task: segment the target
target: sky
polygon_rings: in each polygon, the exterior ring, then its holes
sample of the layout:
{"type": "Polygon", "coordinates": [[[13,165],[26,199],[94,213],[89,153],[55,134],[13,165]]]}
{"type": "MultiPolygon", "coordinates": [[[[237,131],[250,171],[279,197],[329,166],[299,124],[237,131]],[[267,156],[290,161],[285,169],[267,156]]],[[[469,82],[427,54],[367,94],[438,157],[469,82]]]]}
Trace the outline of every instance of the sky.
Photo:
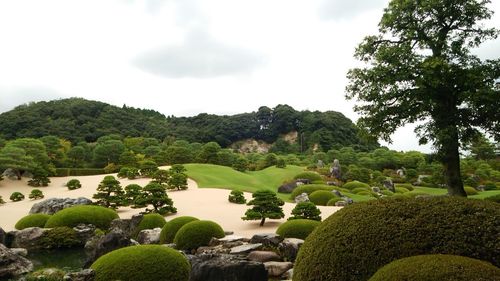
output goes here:
{"type": "MultiPolygon", "coordinates": [[[[353,57],[354,49],[366,35],[377,34],[377,25],[389,0],[213,0],[209,1],[197,0],[80,0],[2,0],[0,6],[0,113],[26,102],[76,97],[102,101],[119,106],[123,105],[156,110],[166,115],[191,116],[204,112],[216,114],[231,114],[255,111],[261,106],[273,107],[279,104],[287,104],[298,110],[338,111],[355,121],[360,117],[353,111],[354,100],[345,100],[346,73],[349,69],[360,65],[353,57]]],[[[419,146],[411,124],[393,134],[393,143],[388,145],[391,149],[430,152],[431,146],[419,146]]],[[[500,39],[484,44],[476,53],[483,58],[500,58],[500,39]]],[[[488,6],[497,13],[487,25],[500,27],[500,1],[495,1],[488,6]]]]}

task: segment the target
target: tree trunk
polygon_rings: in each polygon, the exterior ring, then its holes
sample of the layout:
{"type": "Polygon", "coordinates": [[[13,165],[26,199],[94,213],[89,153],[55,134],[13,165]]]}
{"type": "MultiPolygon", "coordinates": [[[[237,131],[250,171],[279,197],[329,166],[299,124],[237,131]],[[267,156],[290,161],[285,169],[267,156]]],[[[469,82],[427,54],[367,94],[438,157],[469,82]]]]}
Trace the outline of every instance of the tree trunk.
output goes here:
{"type": "Polygon", "coordinates": [[[266,218],[264,217],[262,217],[260,224],[261,227],[264,225],[265,221],[266,218]]]}
{"type": "Polygon", "coordinates": [[[452,196],[459,196],[468,197],[464,189],[462,179],[461,177],[459,149],[458,134],[456,127],[453,126],[452,130],[447,130],[447,134],[445,140],[441,141],[442,164],[444,165],[445,175],[445,181],[448,190],[448,194],[452,196]]]}

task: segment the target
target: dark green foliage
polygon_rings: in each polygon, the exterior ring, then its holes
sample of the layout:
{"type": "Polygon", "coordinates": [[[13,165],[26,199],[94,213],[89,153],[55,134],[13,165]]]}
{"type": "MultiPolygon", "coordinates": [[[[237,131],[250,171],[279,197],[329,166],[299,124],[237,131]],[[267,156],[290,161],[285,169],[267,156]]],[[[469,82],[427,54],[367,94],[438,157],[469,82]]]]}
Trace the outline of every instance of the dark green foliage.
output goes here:
{"type": "Polygon", "coordinates": [[[232,203],[241,204],[245,204],[246,202],[246,200],[242,191],[238,190],[232,190],[229,195],[228,197],[228,201],[232,203]]]}
{"type": "Polygon", "coordinates": [[[93,195],[93,199],[97,199],[96,204],[109,208],[116,209],[123,205],[123,200],[124,192],[121,186],[119,181],[112,176],[105,176],[103,180],[102,180],[97,188],[97,193],[93,195]]]}
{"type": "Polygon", "coordinates": [[[484,186],[484,190],[495,190],[497,189],[497,185],[493,182],[489,181],[487,182],[485,182],[483,186],[484,186]]]}
{"type": "Polygon", "coordinates": [[[322,206],[326,206],[329,200],[335,197],[336,197],[331,191],[323,190],[318,190],[309,194],[309,200],[316,205],[322,206]]]}
{"type": "Polygon", "coordinates": [[[158,166],[156,162],[151,160],[146,160],[140,163],[140,172],[141,176],[146,177],[152,177],[157,170],[158,170],[158,166]]]}
{"type": "Polygon", "coordinates": [[[50,184],[50,180],[48,177],[48,172],[42,168],[38,166],[36,166],[33,170],[33,178],[28,181],[28,185],[35,187],[44,186],[48,186],[49,182],[50,184]]]}
{"type": "Polygon", "coordinates": [[[321,212],[316,206],[313,202],[299,202],[301,203],[297,203],[291,213],[292,216],[288,218],[288,220],[303,219],[321,221],[321,212]]]}
{"type": "Polygon", "coordinates": [[[134,179],[140,176],[139,169],[138,169],[134,167],[122,167],[119,172],[118,171],[117,177],[122,178],[134,179]]]}
{"type": "Polygon", "coordinates": [[[164,225],[160,234],[160,243],[163,244],[173,243],[175,236],[180,228],[186,224],[193,221],[198,220],[197,218],[189,216],[182,216],[173,219],[169,221],[164,225]]]}
{"type": "Polygon", "coordinates": [[[283,158],[279,157],[276,163],[276,167],[279,168],[285,168],[286,166],[286,162],[283,158]]]}
{"type": "Polygon", "coordinates": [[[60,177],[75,176],[79,176],[96,175],[105,174],[104,170],[99,168],[56,168],[56,176],[60,177]]]}
{"type": "Polygon", "coordinates": [[[312,184],[308,185],[301,185],[295,188],[292,192],[290,196],[290,197],[292,200],[296,198],[295,197],[303,193],[307,193],[308,195],[315,191],[320,190],[324,190],[331,191],[335,189],[334,187],[326,185],[321,185],[312,184]]]}
{"type": "Polygon", "coordinates": [[[175,164],[173,165],[172,165],[169,171],[173,173],[183,173],[187,172],[187,170],[184,165],[179,164],[175,164]]]}
{"type": "Polygon", "coordinates": [[[500,194],[495,195],[491,196],[485,198],[485,200],[491,201],[493,202],[500,203],[500,194]]]}
{"type": "Polygon", "coordinates": [[[103,141],[98,141],[98,142],[93,151],[93,160],[94,164],[98,167],[105,167],[112,163],[119,163],[119,159],[121,154],[125,151],[125,147],[122,141],[114,139],[111,139],[103,141]]]}
{"type": "Polygon", "coordinates": [[[170,174],[170,177],[168,181],[167,188],[170,189],[185,190],[188,188],[187,179],[188,179],[187,175],[183,172],[174,172],[170,174]]]}
{"type": "Polygon", "coordinates": [[[69,180],[66,184],[66,188],[67,186],[68,190],[73,190],[81,188],[81,184],[79,180],[77,179],[73,179],[69,180]]]}
{"type": "Polygon", "coordinates": [[[73,227],[81,223],[90,224],[94,225],[99,228],[104,230],[108,228],[112,220],[118,218],[118,214],[114,210],[99,206],[85,205],[80,205],[64,209],[52,215],[50,219],[46,223],[45,227],[50,228],[54,227],[63,226],[73,227]]]}
{"type": "Polygon", "coordinates": [[[465,186],[464,189],[466,193],[468,196],[473,195],[479,194],[478,193],[478,191],[474,188],[469,186],[465,186]]]}
{"type": "Polygon", "coordinates": [[[147,207],[152,204],[153,209],[145,208],[145,213],[149,213],[153,212],[158,213],[164,215],[170,213],[176,213],[177,209],[173,205],[173,201],[167,196],[166,190],[163,186],[155,182],[151,182],[143,187],[140,195],[136,199],[134,204],[138,207],[143,206],[147,207]]]}
{"type": "Polygon", "coordinates": [[[246,158],[242,156],[238,156],[232,166],[232,168],[236,170],[242,172],[244,172],[249,169],[248,168],[249,163],[247,159],[246,158]]]}
{"type": "Polygon", "coordinates": [[[165,186],[169,182],[170,176],[170,171],[160,169],[160,170],[155,171],[152,176],[152,180],[157,183],[165,186]]]}
{"type": "Polygon", "coordinates": [[[323,180],[321,176],[321,175],[318,174],[314,172],[305,172],[298,174],[293,178],[296,179],[307,179],[311,181],[311,182],[315,181],[319,181],[323,180]]]}
{"type": "Polygon", "coordinates": [[[82,241],[78,239],[76,231],[70,227],[62,226],[64,227],[55,227],[50,229],[42,234],[39,244],[41,248],[48,249],[54,249],[65,248],[78,247],[83,246],[82,241]]]}
{"type": "MultiPolygon", "coordinates": [[[[142,187],[137,184],[129,184],[124,188],[125,192],[125,194],[123,197],[123,202],[122,202],[124,206],[130,206],[134,207],[135,202],[137,198],[141,195],[142,187]]],[[[143,206],[138,206],[141,207],[143,206]]]]}
{"type": "Polygon", "coordinates": [[[178,230],[175,236],[174,241],[176,245],[177,249],[187,250],[196,249],[201,246],[207,246],[212,238],[223,238],[225,235],[223,230],[220,225],[212,221],[204,220],[195,220],[184,225],[178,230]]]}
{"type": "Polygon", "coordinates": [[[56,268],[44,268],[33,272],[26,276],[26,281],[63,281],[64,276],[66,275],[66,271],[56,268]]]}
{"type": "Polygon", "coordinates": [[[331,215],[308,238],[300,250],[294,269],[294,280],[367,280],[382,266],[400,258],[424,254],[451,254],[471,257],[491,262],[498,267],[500,263],[500,240],[497,239],[500,227],[500,209],[496,203],[479,200],[469,200],[460,198],[440,197],[409,199],[381,199],[349,205],[331,215]]]}
{"type": "Polygon", "coordinates": [[[33,189],[30,193],[29,195],[29,199],[35,200],[44,198],[43,192],[41,190],[37,189],[33,189]]]}
{"type": "Polygon", "coordinates": [[[351,181],[346,183],[341,187],[349,190],[353,190],[355,188],[368,188],[369,190],[370,186],[367,184],[362,182],[356,181],[351,181]]]}
{"type": "Polygon", "coordinates": [[[137,235],[141,230],[159,228],[163,228],[166,222],[164,218],[164,217],[159,214],[153,213],[155,214],[144,214],[143,218],[135,230],[135,235],[137,235]]]}
{"type": "Polygon", "coordinates": [[[92,264],[91,268],[96,272],[95,281],[105,281],[112,280],[133,281],[137,280],[148,281],[188,281],[191,267],[184,255],[173,249],[159,245],[139,245],[119,249],[111,252],[101,257],[92,264]]]}
{"type": "Polygon", "coordinates": [[[22,193],[18,192],[13,192],[10,197],[10,200],[14,202],[16,202],[21,201],[25,199],[25,197],[22,193]]]}
{"type": "Polygon", "coordinates": [[[471,258],[453,255],[420,255],[400,259],[392,262],[384,266],[375,273],[368,281],[398,281],[402,280],[423,281],[433,280],[446,281],[476,281],[487,280],[496,281],[500,280],[500,268],[494,266],[487,262],[471,258]]]}
{"type": "Polygon", "coordinates": [[[268,190],[259,190],[252,194],[253,199],[249,201],[247,205],[253,205],[253,207],[245,212],[245,217],[242,217],[243,220],[261,220],[260,227],[264,225],[266,218],[275,219],[279,219],[284,217],[282,206],[284,205],[284,201],[277,197],[275,192],[268,190]]]}
{"type": "Polygon", "coordinates": [[[50,215],[38,213],[39,214],[32,214],[25,216],[18,221],[15,226],[16,229],[21,230],[30,227],[38,227],[43,228],[50,217],[50,215]]]}
{"type": "Polygon", "coordinates": [[[294,220],[290,220],[280,225],[276,231],[276,233],[282,237],[287,238],[296,238],[305,240],[309,235],[320,223],[320,222],[316,220],[302,219],[296,219],[294,220]]]}
{"type": "Polygon", "coordinates": [[[342,201],[343,199],[339,197],[335,197],[331,199],[327,202],[327,206],[335,206],[335,203],[339,201],[342,201]]]}

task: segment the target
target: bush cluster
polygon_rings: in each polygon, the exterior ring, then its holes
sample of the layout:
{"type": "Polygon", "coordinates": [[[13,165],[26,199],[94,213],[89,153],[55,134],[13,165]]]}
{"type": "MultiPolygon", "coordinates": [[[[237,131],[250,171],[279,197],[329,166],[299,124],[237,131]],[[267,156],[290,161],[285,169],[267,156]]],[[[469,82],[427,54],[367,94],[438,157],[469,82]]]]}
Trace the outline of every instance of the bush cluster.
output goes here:
{"type": "Polygon", "coordinates": [[[183,216],[172,219],[164,225],[160,234],[160,243],[163,244],[173,243],[175,236],[180,228],[186,224],[193,221],[198,220],[197,218],[189,216],[183,216]]]}
{"type": "Polygon", "coordinates": [[[30,192],[29,196],[29,199],[35,200],[44,198],[44,195],[42,191],[38,189],[34,189],[30,192]]]}
{"type": "Polygon", "coordinates": [[[15,225],[15,229],[21,230],[30,227],[38,227],[43,228],[50,217],[50,215],[46,214],[38,213],[36,214],[32,214],[25,216],[18,221],[15,225]]]}
{"type": "Polygon", "coordinates": [[[327,202],[327,206],[335,206],[335,203],[339,201],[342,201],[343,199],[339,197],[335,197],[331,199],[327,202]]]}
{"type": "Polygon", "coordinates": [[[162,228],[165,224],[166,222],[163,216],[159,214],[154,213],[152,214],[145,214],[137,227],[134,231],[134,236],[136,236],[141,230],[158,228],[162,228]]]}
{"type": "Polygon", "coordinates": [[[81,184],[79,180],[77,179],[73,179],[69,180],[66,184],[66,188],[67,186],[68,190],[73,190],[81,188],[82,185],[81,184]]]}
{"type": "Polygon", "coordinates": [[[298,186],[292,191],[291,196],[290,194],[292,200],[296,198],[295,197],[303,193],[307,193],[308,195],[315,191],[320,190],[324,190],[331,191],[335,189],[334,187],[326,185],[320,185],[311,184],[307,185],[302,185],[298,186]]]}
{"type": "Polygon", "coordinates": [[[246,202],[246,200],[242,191],[237,190],[233,190],[230,193],[229,197],[228,195],[228,201],[232,203],[241,204],[245,204],[246,202]]]}
{"type": "Polygon", "coordinates": [[[287,238],[296,238],[305,240],[309,235],[320,223],[319,221],[306,219],[296,219],[294,220],[290,220],[280,225],[276,231],[276,233],[282,237],[287,238]]]}
{"type": "Polygon", "coordinates": [[[21,201],[25,199],[25,197],[22,193],[18,192],[13,192],[10,197],[10,200],[14,202],[16,202],[21,201]]]}
{"type": "Polygon", "coordinates": [[[212,221],[204,220],[197,220],[188,223],[181,227],[177,232],[174,239],[177,249],[188,250],[196,249],[201,246],[207,246],[212,238],[223,238],[225,235],[223,230],[221,226],[216,223],[212,221]]]}
{"type": "Polygon", "coordinates": [[[309,200],[315,204],[316,205],[322,206],[326,206],[329,200],[330,200],[335,197],[336,197],[331,191],[323,190],[318,190],[309,194],[309,200]]]}
{"type": "Polygon", "coordinates": [[[313,202],[299,202],[301,203],[297,203],[291,213],[293,215],[287,219],[289,220],[302,219],[307,219],[312,220],[321,221],[321,212],[316,206],[313,202]]]}
{"type": "Polygon", "coordinates": [[[39,245],[45,249],[50,249],[67,248],[83,246],[82,241],[78,239],[76,231],[70,227],[62,226],[64,227],[55,227],[43,233],[40,239],[39,245]]]}
{"type": "Polygon", "coordinates": [[[464,186],[464,189],[467,195],[469,196],[478,194],[478,192],[475,188],[468,186],[464,186]]]}
{"type": "Polygon", "coordinates": [[[110,224],[113,219],[119,218],[117,213],[113,210],[99,206],[87,205],[78,205],[61,210],[56,213],[50,217],[45,226],[48,228],[64,226],[73,227],[81,223],[90,224],[94,225],[101,229],[108,229],[110,224]]]}
{"type": "Polygon", "coordinates": [[[368,189],[371,187],[367,184],[359,181],[351,181],[349,182],[348,182],[343,185],[342,184],[342,188],[350,190],[352,190],[356,188],[363,188],[368,189]]]}

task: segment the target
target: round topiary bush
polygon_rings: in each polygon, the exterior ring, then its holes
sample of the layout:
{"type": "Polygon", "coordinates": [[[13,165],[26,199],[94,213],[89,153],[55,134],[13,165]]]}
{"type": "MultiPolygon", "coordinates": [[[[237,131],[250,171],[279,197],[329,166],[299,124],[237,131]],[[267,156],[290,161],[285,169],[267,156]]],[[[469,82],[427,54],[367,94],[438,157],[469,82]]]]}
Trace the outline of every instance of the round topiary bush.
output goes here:
{"type": "Polygon", "coordinates": [[[42,191],[38,189],[33,189],[29,195],[29,199],[35,200],[44,198],[44,195],[42,191]]]}
{"type": "Polygon", "coordinates": [[[95,281],[121,280],[125,281],[129,280],[154,281],[188,281],[191,267],[184,255],[173,249],[159,245],[139,245],[119,249],[102,256],[93,263],[91,267],[95,272],[95,281]]]}
{"type": "Polygon", "coordinates": [[[331,199],[327,202],[327,206],[335,206],[335,203],[339,201],[343,201],[343,199],[339,197],[335,197],[331,199]]]}
{"type": "Polygon", "coordinates": [[[186,224],[193,221],[199,220],[200,219],[194,217],[188,216],[182,216],[173,219],[168,222],[164,225],[160,234],[160,243],[163,244],[173,243],[176,234],[179,229],[186,224]]]}
{"type": "Polygon", "coordinates": [[[341,187],[350,190],[352,190],[356,188],[364,188],[368,190],[370,189],[370,186],[367,184],[362,182],[356,181],[351,181],[346,183],[341,187]]]}
{"type": "Polygon", "coordinates": [[[396,194],[397,193],[406,193],[410,191],[410,190],[407,189],[403,187],[395,187],[396,194]]]}
{"type": "Polygon", "coordinates": [[[377,271],[368,281],[397,281],[401,280],[424,281],[430,280],[449,281],[470,281],[493,280],[500,280],[500,269],[489,263],[479,260],[461,256],[451,255],[422,255],[404,258],[394,261],[386,265],[377,271]]]}
{"type": "Polygon", "coordinates": [[[69,180],[66,184],[66,188],[67,186],[68,190],[73,190],[81,188],[81,184],[79,180],[77,179],[73,179],[69,180]]]}
{"type": "Polygon", "coordinates": [[[14,202],[16,202],[21,201],[25,199],[25,197],[22,193],[18,192],[13,192],[10,197],[10,200],[14,202]]]}
{"type": "Polygon", "coordinates": [[[21,230],[30,227],[38,227],[43,228],[50,217],[50,215],[46,214],[36,213],[38,214],[32,214],[25,216],[18,221],[15,226],[16,229],[21,230]]]}
{"type": "Polygon", "coordinates": [[[164,217],[162,215],[155,213],[151,213],[153,214],[145,214],[135,230],[134,231],[134,236],[136,236],[142,230],[148,229],[161,228],[165,225],[166,221],[164,217]]]}
{"type": "Polygon", "coordinates": [[[232,203],[241,204],[245,204],[246,202],[246,200],[242,191],[238,190],[232,190],[229,195],[228,197],[228,201],[232,203]]]}
{"type": "Polygon", "coordinates": [[[101,229],[105,229],[109,228],[111,221],[119,217],[117,213],[114,210],[99,206],[87,205],[80,205],[67,208],[59,211],[50,217],[45,226],[46,228],[50,228],[54,227],[63,226],[73,227],[81,223],[90,224],[94,225],[101,229]]]}
{"type": "Polygon", "coordinates": [[[207,246],[210,241],[213,237],[218,238],[223,238],[225,235],[223,230],[220,225],[212,221],[204,220],[200,220],[196,221],[193,221],[186,224],[180,228],[175,236],[174,241],[178,249],[187,250],[196,249],[201,246],[207,246]]]}
{"type": "Polygon", "coordinates": [[[414,190],[414,186],[412,184],[406,183],[399,183],[394,185],[396,186],[394,187],[401,187],[405,188],[410,191],[413,191],[414,190]]]}
{"type": "Polygon", "coordinates": [[[311,182],[318,181],[322,181],[322,177],[318,173],[312,172],[303,172],[298,174],[293,178],[296,179],[307,179],[311,181],[311,182]]]}
{"type": "Polygon", "coordinates": [[[500,242],[498,235],[500,228],[500,209],[496,203],[479,200],[469,200],[464,198],[438,197],[409,199],[393,198],[361,202],[345,207],[328,217],[307,239],[301,248],[294,269],[294,280],[367,280],[382,266],[403,257],[425,254],[453,254],[490,261],[497,267],[500,263],[500,242]]]}
{"type": "Polygon", "coordinates": [[[335,189],[334,187],[326,185],[320,185],[310,184],[308,185],[300,185],[295,188],[290,195],[292,200],[296,198],[295,197],[303,193],[311,194],[313,192],[319,190],[324,190],[331,191],[335,189]]]}
{"type": "Polygon", "coordinates": [[[360,187],[359,187],[352,189],[351,192],[352,193],[358,194],[360,192],[368,192],[372,191],[368,188],[360,187]]]}
{"type": "Polygon", "coordinates": [[[322,206],[326,206],[329,200],[335,197],[336,197],[331,191],[321,190],[317,190],[319,191],[315,191],[310,194],[309,195],[309,200],[315,204],[316,205],[322,206]]]}
{"type": "Polygon", "coordinates": [[[291,220],[284,223],[280,225],[276,231],[276,233],[282,237],[287,238],[291,238],[306,239],[307,237],[321,222],[315,220],[301,219],[294,219],[296,220],[291,220]]]}
{"type": "Polygon", "coordinates": [[[477,195],[478,193],[478,191],[474,188],[469,186],[465,186],[464,189],[467,195],[469,196],[473,195],[477,195]]]}

